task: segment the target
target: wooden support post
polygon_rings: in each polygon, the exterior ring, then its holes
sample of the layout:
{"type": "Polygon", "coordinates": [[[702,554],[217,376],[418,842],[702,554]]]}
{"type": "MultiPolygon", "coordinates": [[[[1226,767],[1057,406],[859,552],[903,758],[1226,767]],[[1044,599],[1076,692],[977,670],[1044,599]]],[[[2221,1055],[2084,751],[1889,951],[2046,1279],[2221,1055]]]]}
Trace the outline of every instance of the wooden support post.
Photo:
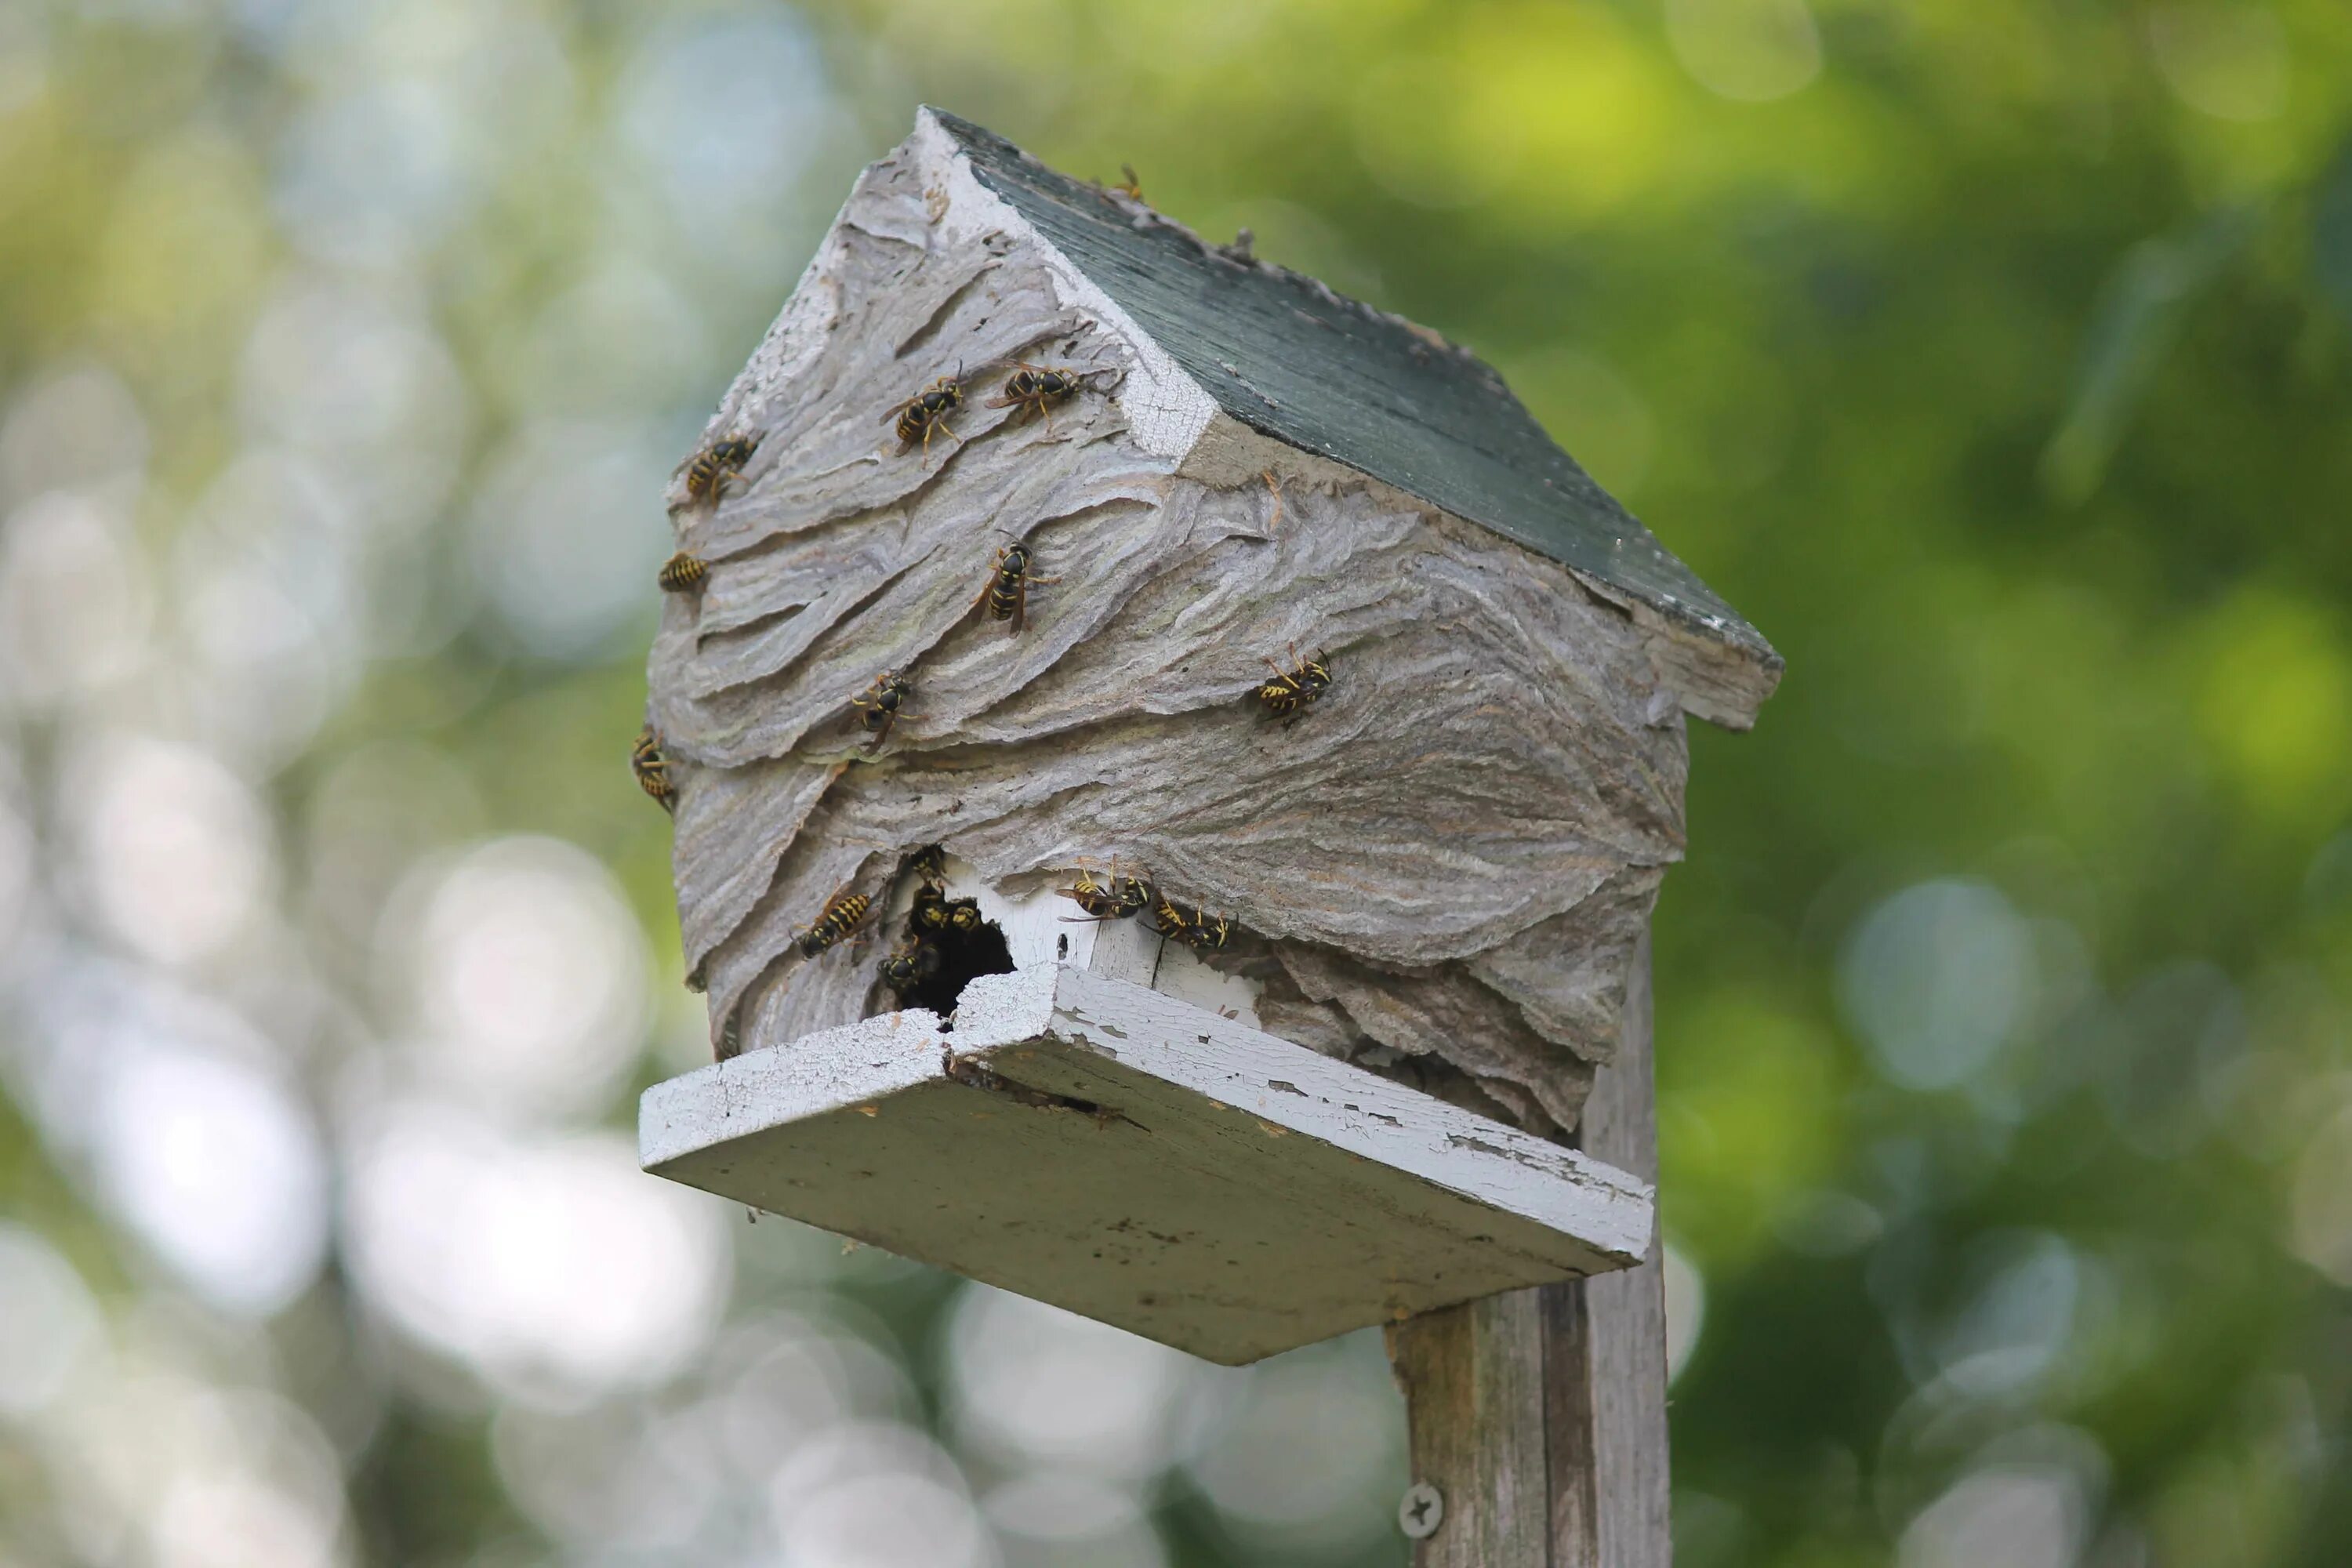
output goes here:
{"type": "MultiPolygon", "coordinates": [[[[1390,1353],[1408,1401],[1413,1480],[1434,1488],[1443,1504],[1436,1530],[1416,1542],[1414,1568],[1670,1568],[1665,1340],[1660,1244],[1654,1236],[1648,1262],[1637,1269],[1500,1295],[1412,1319],[1390,1331],[1390,1353]]],[[[1586,1152],[1654,1182],[1657,1167],[1648,943],[1634,956],[1619,1056],[1597,1075],[1578,1141],[1586,1152]]]]}

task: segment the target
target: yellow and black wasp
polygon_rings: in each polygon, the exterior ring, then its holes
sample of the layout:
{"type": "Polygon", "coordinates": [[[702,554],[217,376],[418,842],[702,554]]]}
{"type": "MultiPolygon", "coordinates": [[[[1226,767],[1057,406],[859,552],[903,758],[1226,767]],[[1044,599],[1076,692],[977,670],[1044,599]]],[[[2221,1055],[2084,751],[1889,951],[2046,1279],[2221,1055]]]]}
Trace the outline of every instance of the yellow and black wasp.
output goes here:
{"type": "Polygon", "coordinates": [[[924,886],[943,890],[946,881],[945,853],[943,846],[933,844],[923,847],[907,858],[904,868],[914,873],[924,886]]]}
{"type": "Polygon", "coordinates": [[[929,440],[934,432],[944,433],[953,439],[961,440],[946,424],[946,420],[960,409],[963,399],[959,371],[955,375],[943,376],[928,388],[891,408],[884,416],[885,424],[896,420],[896,431],[903,446],[920,442],[927,459],[929,440]]]}
{"type": "Polygon", "coordinates": [[[814,959],[848,936],[863,919],[870,907],[871,901],[866,895],[837,891],[827,902],[816,922],[803,932],[795,933],[793,940],[804,957],[814,959]]]}
{"type": "Polygon", "coordinates": [[[1232,929],[1230,921],[1223,916],[1213,916],[1196,905],[1189,909],[1163,895],[1157,895],[1152,913],[1155,924],[1163,935],[1178,940],[1195,951],[1212,951],[1226,946],[1232,929]]]}
{"type": "Polygon", "coordinates": [[[1284,717],[1286,728],[1305,713],[1332,684],[1332,674],[1328,654],[1319,652],[1313,659],[1300,659],[1295,644],[1291,648],[1294,668],[1286,671],[1270,658],[1265,660],[1276,678],[1255,688],[1255,696],[1269,713],[1284,717]]]}
{"type": "Polygon", "coordinates": [[[716,503],[728,481],[740,477],[742,469],[757,448],[761,437],[728,437],[713,442],[698,452],[686,469],[685,485],[688,504],[716,503]]]}
{"type": "Polygon", "coordinates": [[[960,936],[976,933],[985,921],[975,898],[947,899],[943,885],[926,882],[916,889],[909,915],[909,924],[919,939],[926,934],[953,933],[960,936]]]}
{"type": "Polygon", "coordinates": [[[860,721],[871,737],[864,749],[869,752],[878,750],[897,719],[902,715],[905,702],[912,695],[913,688],[895,671],[885,671],[862,693],[852,699],[852,706],[860,710],[860,721]]]}
{"type": "Polygon", "coordinates": [[[670,813],[675,814],[675,786],[669,775],[669,762],[662,750],[657,733],[649,724],[641,731],[633,747],[631,756],[632,770],[641,789],[670,813]]]}
{"type": "Polygon", "coordinates": [[[940,953],[936,946],[917,938],[894,950],[880,962],[879,975],[884,984],[901,996],[917,989],[938,973],[940,964],[940,953]]]}
{"type": "Polygon", "coordinates": [[[1108,188],[1134,201],[1140,202],[1143,196],[1139,176],[1133,165],[1125,163],[1120,165],[1123,182],[1108,188]]]}
{"type": "Polygon", "coordinates": [[[1014,374],[1008,378],[999,396],[989,400],[987,407],[1020,407],[1045,421],[1048,437],[1052,434],[1050,408],[1076,395],[1082,388],[1088,373],[1018,362],[1014,374]]]}
{"type": "Polygon", "coordinates": [[[709,568],[703,559],[681,550],[667,560],[657,573],[657,584],[662,590],[674,593],[690,592],[700,586],[708,576],[709,568]]]}
{"type": "Polygon", "coordinates": [[[1153,903],[1154,893],[1149,882],[1135,875],[1120,875],[1115,856],[1108,872],[1099,879],[1085,861],[1080,861],[1072,887],[1057,889],[1060,896],[1072,900],[1085,911],[1082,917],[1061,917],[1066,921],[1112,921],[1134,916],[1153,903]]]}
{"type": "Polygon", "coordinates": [[[1032,574],[1028,570],[1033,558],[1028,545],[1022,542],[999,549],[988,582],[974,603],[974,610],[985,605],[991,618],[1010,622],[1008,635],[1018,635],[1024,626],[1027,591],[1031,584],[1053,584],[1060,579],[1032,574]]]}

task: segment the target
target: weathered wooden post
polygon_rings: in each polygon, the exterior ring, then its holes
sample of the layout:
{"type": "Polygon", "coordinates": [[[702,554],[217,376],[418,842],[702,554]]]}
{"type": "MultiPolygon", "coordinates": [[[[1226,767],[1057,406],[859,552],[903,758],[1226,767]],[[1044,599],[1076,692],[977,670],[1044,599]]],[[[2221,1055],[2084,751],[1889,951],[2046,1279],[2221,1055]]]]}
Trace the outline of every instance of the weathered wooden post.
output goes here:
{"type": "Polygon", "coordinates": [[[1638,1568],[1667,1562],[1664,1335],[1655,1237],[1646,927],[1663,870],[1682,853],[1685,713],[1744,729],[1779,677],[1778,656],[1545,436],[1486,365],[1432,332],[1191,233],[1126,192],[1067,180],[975,126],[925,110],[910,140],[869,169],[680,479],[640,777],[677,812],[676,872],[689,973],[709,993],[716,1064],[647,1091],[640,1132],[647,1168],[1233,1363],[1383,1321],[1412,1413],[1416,1486],[1400,1513],[1423,1564],[1638,1568]]]}

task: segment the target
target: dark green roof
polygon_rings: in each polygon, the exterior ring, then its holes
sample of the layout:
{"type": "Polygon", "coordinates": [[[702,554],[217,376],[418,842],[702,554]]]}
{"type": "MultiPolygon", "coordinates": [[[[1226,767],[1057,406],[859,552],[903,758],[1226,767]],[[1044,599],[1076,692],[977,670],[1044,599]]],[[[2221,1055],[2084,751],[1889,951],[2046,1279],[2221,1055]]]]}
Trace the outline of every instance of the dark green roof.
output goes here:
{"type": "Polygon", "coordinates": [[[1318,281],[1207,244],[1181,226],[1048,168],[1001,137],[942,110],[929,111],[966,152],[980,181],[1015,208],[1138,323],[1236,420],[1294,447],[1328,457],[1552,557],[1778,670],[1780,661],[1767,642],[1548,437],[1491,366],[1425,329],[1339,295],[1318,281]]]}

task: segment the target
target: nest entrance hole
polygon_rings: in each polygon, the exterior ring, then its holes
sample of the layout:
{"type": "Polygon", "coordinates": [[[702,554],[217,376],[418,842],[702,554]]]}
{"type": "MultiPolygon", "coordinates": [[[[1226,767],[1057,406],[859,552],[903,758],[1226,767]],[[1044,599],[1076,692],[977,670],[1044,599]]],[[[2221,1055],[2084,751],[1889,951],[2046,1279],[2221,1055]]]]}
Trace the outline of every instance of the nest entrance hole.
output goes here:
{"type": "Polygon", "coordinates": [[[1014,967],[1006,938],[997,923],[987,921],[970,931],[948,931],[923,939],[937,950],[939,961],[933,971],[897,998],[901,1009],[927,1008],[943,1018],[943,1028],[952,1030],[952,1014],[967,984],[981,975],[1013,972],[1014,967]]]}

